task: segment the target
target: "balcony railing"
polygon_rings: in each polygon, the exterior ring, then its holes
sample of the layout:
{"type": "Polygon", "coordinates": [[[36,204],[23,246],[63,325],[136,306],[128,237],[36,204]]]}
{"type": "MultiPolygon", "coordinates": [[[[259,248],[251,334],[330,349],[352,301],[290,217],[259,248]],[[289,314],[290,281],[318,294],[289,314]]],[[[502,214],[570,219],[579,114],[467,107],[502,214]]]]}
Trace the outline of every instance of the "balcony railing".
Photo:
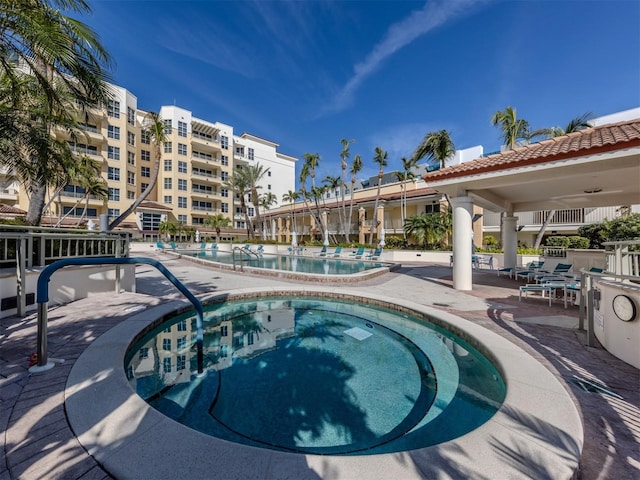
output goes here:
{"type": "MultiPolygon", "coordinates": [[[[549,225],[552,226],[589,224],[602,222],[606,219],[612,219],[619,216],[616,207],[598,207],[596,208],[560,209],[556,211],[549,225]]],[[[535,226],[541,226],[548,215],[549,211],[522,212],[517,212],[514,214],[518,219],[518,225],[535,226]]],[[[485,211],[482,219],[484,227],[496,227],[500,225],[500,213],[485,211]]]]}

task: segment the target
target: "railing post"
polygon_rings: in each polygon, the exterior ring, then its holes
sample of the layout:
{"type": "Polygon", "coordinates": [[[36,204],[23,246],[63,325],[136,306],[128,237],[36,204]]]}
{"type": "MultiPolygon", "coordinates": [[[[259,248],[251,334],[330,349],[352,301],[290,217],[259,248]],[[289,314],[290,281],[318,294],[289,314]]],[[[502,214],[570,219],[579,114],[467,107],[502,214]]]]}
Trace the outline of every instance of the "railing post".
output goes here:
{"type": "Polygon", "coordinates": [[[585,294],[586,290],[586,281],[587,276],[583,270],[580,270],[580,279],[579,302],[579,330],[584,330],[585,318],[586,302],[586,298],[585,294]]]}
{"type": "Polygon", "coordinates": [[[54,367],[54,362],[48,362],[47,326],[48,316],[48,302],[38,303],[38,314],[37,337],[37,365],[30,368],[29,371],[35,373],[46,371],[54,367]]]}
{"type": "Polygon", "coordinates": [[[594,337],[595,339],[594,330],[594,302],[592,284],[592,279],[590,275],[586,275],[586,284],[587,306],[587,322],[588,326],[587,331],[587,345],[593,347],[595,344],[594,337]]]}
{"type": "MultiPolygon", "coordinates": [[[[116,264],[115,275],[115,293],[118,294],[120,293],[120,278],[121,268],[119,264],[116,264]]],[[[115,249],[114,256],[117,258],[121,257],[120,238],[115,239],[115,249]]]]}
{"type": "Polygon", "coordinates": [[[27,253],[26,248],[26,239],[24,236],[20,236],[17,240],[16,245],[16,257],[17,261],[16,268],[17,284],[16,291],[17,305],[16,303],[18,317],[24,317],[26,314],[26,257],[27,253]]]}

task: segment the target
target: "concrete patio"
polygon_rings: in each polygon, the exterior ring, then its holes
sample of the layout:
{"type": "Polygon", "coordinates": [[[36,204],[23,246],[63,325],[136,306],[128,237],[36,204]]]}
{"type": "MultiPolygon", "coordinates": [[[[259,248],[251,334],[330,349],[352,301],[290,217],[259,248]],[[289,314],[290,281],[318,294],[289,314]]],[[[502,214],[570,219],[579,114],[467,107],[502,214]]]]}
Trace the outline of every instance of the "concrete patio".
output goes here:
{"type": "MultiPolygon", "coordinates": [[[[357,284],[348,288],[409,301],[440,309],[476,323],[518,345],[548,368],[569,391],[582,415],[585,433],[581,474],[584,479],[631,479],[640,477],[640,375],[638,370],[617,359],[601,348],[586,348],[585,334],[577,329],[577,309],[564,309],[560,301],[549,307],[545,300],[531,298],[518,302],[518,282],[486,270],[474,271],[474,291],[464,293],[452,289],[451,269],[443,265],[417,265],[406,265],[399,271],[357,284]],[[586,391],[573,381],[575,377],[602,385],[617,396],[586,391]]],[[[4,454],[0,460],[0,480],[42,478],[87,479],[112,477],[82,447],[68,424],[64,402],[65,385],[74,362],[97,337],[136,313],[126,308],[141,305],[156,306],[180,298],[180,294],[152,268],[140,265],[137,269],[137,294],[103,294],[49,310],[49,357],[66,360],[50,371],[35,375],[28,372],[29,358],[36,348],[36,314],[23,319],[15,318],[3,319],[0,328],[0,426],[2,430],[4,454]]],[[[246,288],[294,285],[294,282],[211,269],[163,254],[149,254],[159,259],[196,295],[246,288]]],[[[553,472],[543,472],[540,478],[553,478],[553,472]]],[[[459,472],[448,472],[451,478],[462,478],[459,472]]]]}

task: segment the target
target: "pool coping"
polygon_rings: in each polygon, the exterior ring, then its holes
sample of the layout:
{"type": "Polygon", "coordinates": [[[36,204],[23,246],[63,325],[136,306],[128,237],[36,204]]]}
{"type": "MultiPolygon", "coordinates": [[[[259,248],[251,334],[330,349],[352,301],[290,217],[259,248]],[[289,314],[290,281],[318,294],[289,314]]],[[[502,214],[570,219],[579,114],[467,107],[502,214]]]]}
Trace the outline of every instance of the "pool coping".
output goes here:
{"type": "MultiPolygon", "coordinates": [[[[579,412],[562,384],[540,363],[519,347],[502,337],[478,325],[451,314],[404,300],[401,307],[431,316],[438,323],[446,323],[496,363],[507,385],[507,395],[501,408],[490,420],[472,432],[448,442],[407,452],[361,456],[327,456],[295,454],[239,445],[208,436],[177,423],[148,406],[133,390],[125,376],[124,359],[127,349],[134,339],[160,319],[191,308],[185,301],[174,301],[141,312],[116,326],[93,342],[76,361],[69,375],[65,390],[65,404],[70,425],[84,448],[115,478],[172,478],[181,477],[204,478],[331,478],[443,478],[460,477],[493,478],[573,478],[577,475],[583,442],[583,428],[579,412]]],[[[292,295],[318,292],[322,296],[363,298],[369,303],[397,305],[398,299],[354,291],[339,287],[306,286],[286,288],[257,288],[220,292],[203,298],[204,304],[222,296],[233,298],[281,293],[292,295]]]]}

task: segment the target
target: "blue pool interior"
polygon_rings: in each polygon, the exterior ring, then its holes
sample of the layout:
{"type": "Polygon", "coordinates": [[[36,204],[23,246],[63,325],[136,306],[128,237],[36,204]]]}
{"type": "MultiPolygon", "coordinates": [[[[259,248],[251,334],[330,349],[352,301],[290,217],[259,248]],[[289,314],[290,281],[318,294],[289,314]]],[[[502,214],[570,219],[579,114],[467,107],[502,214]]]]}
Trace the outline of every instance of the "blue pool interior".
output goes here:
{"type": "MultiPolygon", "coordinates": [[[[273,254],[251,255],[236,251],[236,263],[241,263],[245,266],[275,270],[322,275],[349,275],[372,269],[384,267],[389,265],[382,262],[350,258],[346,252],[343,258],[329,258],[317,256],[297,255],[281,255],[273,254]]],[[[234,263],[232,252],[205,250],[203,251],[185,251],[179,253],[186,255],[230,265],[234,263]]]]}
{"type": "Polygon", "coordinates": [[[505,385],[496,368],[474,348],[461,339],[423,319],[381,307],[317,297],[285,297],[273,296],[211,304],[205,312],[205,373],[197,376],[195,348],[195,319],[193,314],[184,314],[167,321],[143,337],[129,350],[126,361],[127,373],[133,388],[156,409],[184,425],[216,437],[243,444],[292,452],[340,455],[355,455],[399,452],[433,445],[456,438],[478,427],[495,413],[505,398],[505,385]]]}

